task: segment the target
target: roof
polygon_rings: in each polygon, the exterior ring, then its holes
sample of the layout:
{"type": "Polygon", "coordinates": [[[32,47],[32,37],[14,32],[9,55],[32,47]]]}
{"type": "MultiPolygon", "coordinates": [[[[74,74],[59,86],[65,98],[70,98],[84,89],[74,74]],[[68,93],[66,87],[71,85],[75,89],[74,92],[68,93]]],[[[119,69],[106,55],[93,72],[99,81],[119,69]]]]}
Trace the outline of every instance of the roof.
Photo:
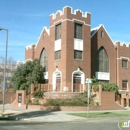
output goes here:
{"type": "Polygon", "coordinates": [[[102,26],[104,25],[99,25],[99,26],[91,29],[91,38],[94,36],[101,26],[102,26]]]}
{"type": "Polygon", "coordinates": [[[113,41],[105,28],[104,25],[100,24],[99,26],[91,29],[91,38],[96,34],[101,27],[103,27],[106,32],[108,36],[114,45],[113,41]]]}

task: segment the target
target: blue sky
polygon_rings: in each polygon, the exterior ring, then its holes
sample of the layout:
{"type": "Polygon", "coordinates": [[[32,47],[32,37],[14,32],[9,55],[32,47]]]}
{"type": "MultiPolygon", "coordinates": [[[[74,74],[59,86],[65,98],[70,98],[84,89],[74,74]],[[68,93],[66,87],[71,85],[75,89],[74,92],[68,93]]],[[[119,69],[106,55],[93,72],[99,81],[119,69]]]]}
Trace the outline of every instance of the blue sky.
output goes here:
{"type": "MultiPolygon", "coordinates": [[[[83,11],[84,12],[90,12],[91,14],[91,28],[97,27],[99,24],[103,24],[108,32],[113,41],[119,41],[127,43],[127,44],[130,43],[130,0],[106,0],[104,3],[104,0],[0,0],[0,27],[6,28],[9,30],[8,49],[8,57],[12,57],[16,60],[25,60],[25,46],[32,44],[36,44],[43,27],[45,26],[49,27],[50,21],[50,14],[54,13],[58,10],[62,10],[64,6],[69,6],[73,7],[73,10],[79,9],[83,11]]],[[[5,46],[6,32],[4,31],[0,31],[0,56],[3,55],[4,57],[5,50],[5,46]]]]}

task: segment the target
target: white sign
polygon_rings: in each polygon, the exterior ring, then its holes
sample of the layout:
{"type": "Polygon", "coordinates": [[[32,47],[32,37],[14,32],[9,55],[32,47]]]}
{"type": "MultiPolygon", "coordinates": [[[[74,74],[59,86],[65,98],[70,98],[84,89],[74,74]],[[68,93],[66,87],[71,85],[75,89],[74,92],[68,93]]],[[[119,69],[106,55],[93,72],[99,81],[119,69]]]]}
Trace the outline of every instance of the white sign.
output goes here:
{"type": "Polygon", "coordinates": [[[86,81],[86,83],[92,83],[91,79],[89,78],[87,78],[86,81]]]}

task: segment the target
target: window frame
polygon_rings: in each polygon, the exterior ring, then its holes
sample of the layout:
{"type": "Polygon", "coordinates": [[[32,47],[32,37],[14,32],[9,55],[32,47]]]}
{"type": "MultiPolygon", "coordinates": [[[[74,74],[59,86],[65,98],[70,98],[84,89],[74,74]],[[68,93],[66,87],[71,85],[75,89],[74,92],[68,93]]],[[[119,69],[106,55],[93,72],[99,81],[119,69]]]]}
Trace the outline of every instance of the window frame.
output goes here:
{"type": "Polygon", "coordinates": [[[102,39],[104,36],[104,31],[102,29],[101,34],[102,39]]]}
{"type": "Polygon", "coordinates": [[[57,40],[61,39],[61,23],[60,23],[56,25],[55,26],[55,40],[57,40]],[[58,29],[59,25],[60,27],[58,31],[58,29]]]}
{"type": "Polygon", "coordinates": [[[79,23],[76,22],[74,23],[74,38],[76,38],[76,39],[83,39],[83,24],[79,23]],[[81,26],[81,32],[80,32],[80,30],[77,29],[78,26],[81,26]],[[81,33],[81,34],[80,34],[81,33]],[[81,36],[80,36],[81,35],[81,36]]]}
{"type": "Polygon", "coordinates": [[[48,57],[47,50],[44,48],[43,48],[40,55],[40,64],[43,68],[44,72],[47,72],[48,70],[48,57]]]}
{"type": "Polygon", "coordinates": [[[96,54],[96,65],[95,63],[96,67],[96,72],[104,72],[109,73],[109,57],[107,52],[105,48],[103,46],[99,48],[96,54]]]}
{"type": "Polygon", "coordinates": [[[128,60],[126,59],[122,59],[122,68],[128,68],[128,60]],[[126,62],[124,67],[123,61],[127,61],[126,62]]]}
{"type": "MultiPolygon", "coordinates": [[[[74,59],[77,60],[83,60],[83,51],[79,50],[74,50],[74,59]],[[77,58],[75,54],[75,52],[81,52],[81,58],[77,58]]],[[[79,55],[78,57],[80,57],[79,55]]]]}
{"type": "Polygon", "coordinates": [[[56,60],[60,60],[61,58],[61,50],[57,50],[59,51],[55,51],[55,54],[54,59],[56,60]],[[59,52],[59,53],[58,54],[58,52],[59,52]]]}
{"type": "Polygon", "coordinates": [[[122,90],[128,90],[128,80],[122,80],[122,90]],[[125,82],[126,86],[123,85],[125,82]],[[125,88],[127,89],[124,89],[125,88]]]}

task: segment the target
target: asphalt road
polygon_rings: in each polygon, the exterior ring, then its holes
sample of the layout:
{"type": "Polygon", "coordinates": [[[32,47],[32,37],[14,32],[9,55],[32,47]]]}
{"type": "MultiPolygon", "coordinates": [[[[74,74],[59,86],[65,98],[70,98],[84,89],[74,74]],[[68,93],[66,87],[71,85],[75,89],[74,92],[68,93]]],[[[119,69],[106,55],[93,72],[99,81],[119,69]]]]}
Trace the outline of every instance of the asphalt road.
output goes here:
{"type": "MultiPolygon", "coordinates": [[[[0,130],[119,130],[117,121],[113,121],[111,120],[110,122],[106,121],[95,121],[91,122],[90,120],[90,122],[86,121],[74,122],[45,122],[47,123],[43,122],[31,122],[15,121],[0,121],[0,130]]],[[[126,129],[128,128],[122,128],[125,130],[129,130],[130,128],[126,129]]]]}

